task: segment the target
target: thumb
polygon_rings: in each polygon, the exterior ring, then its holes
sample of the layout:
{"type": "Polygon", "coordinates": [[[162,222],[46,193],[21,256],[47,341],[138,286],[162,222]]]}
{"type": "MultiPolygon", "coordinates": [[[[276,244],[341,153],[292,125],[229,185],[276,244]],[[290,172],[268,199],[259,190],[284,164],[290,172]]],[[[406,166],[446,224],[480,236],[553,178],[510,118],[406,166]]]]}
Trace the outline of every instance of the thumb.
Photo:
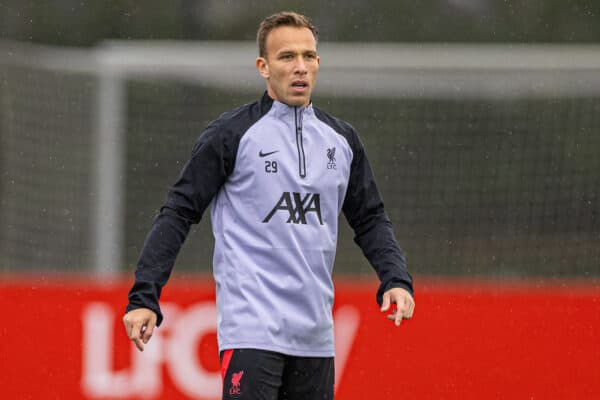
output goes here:
{"type": "Polygon", "coordinates": [[[383,294],[382,304],[381,308],[381,312],[384,312],[388,310],[390,306],[390,294],[387,292],[383,294]]]}

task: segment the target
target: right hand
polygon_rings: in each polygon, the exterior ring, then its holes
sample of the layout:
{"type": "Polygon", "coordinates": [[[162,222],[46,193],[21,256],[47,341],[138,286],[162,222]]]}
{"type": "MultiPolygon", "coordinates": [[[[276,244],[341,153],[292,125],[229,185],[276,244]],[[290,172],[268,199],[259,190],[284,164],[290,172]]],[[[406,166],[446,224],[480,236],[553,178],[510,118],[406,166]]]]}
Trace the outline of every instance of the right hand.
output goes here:
{"type": "Polygon", "coordinates": [[[156,326],[157,316],[155,312],[147,308],[140,308],[129,311],[123,318],[123,320],[128,337],[132,340],[140,351],[144,351],[144,344],[148,343],[153,333],[155,326],[156,326]]]}

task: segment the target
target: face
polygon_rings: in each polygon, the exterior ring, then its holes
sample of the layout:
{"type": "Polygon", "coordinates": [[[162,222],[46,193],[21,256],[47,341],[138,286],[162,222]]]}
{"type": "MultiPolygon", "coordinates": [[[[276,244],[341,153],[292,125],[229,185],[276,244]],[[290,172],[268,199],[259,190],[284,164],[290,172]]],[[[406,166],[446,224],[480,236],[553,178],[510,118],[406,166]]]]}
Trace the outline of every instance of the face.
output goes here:
{"type": "Polygon", "coordinates": [[[289,26],[282,26],[271,30],[266,39],[266,48],[267,54],[265,58],[261,57],[257,58],[256,65],[259,72],[266,80],[268,94],[273,99],[291,106],[306,106],[310,103],[311,93],[314,88],[321,58],[317,54],[315,38],[309,29],[289,26]]]}

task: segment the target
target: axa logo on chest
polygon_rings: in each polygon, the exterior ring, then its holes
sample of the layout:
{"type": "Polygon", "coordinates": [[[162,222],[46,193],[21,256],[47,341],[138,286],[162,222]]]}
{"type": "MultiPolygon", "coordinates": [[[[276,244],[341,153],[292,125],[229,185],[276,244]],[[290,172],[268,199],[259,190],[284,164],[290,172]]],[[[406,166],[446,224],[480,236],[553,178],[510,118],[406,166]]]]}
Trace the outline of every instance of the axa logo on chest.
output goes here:
{"type": "MultiPolygon", "coordinates": [[[[222,397],[223,383],[220,370],[208,370],[198,355],[198,345],[208,336],[214,336],[216,329],[217,313],[214,301],[204,301],[184,308],[174,303],[165,302],[161,307],[165,316],[165,322],[155,331],[151,340],[146,346],[144,352],[139,352],[132,343],[128,342],[129,348],[123,348],[122,342],[114,341],[116,324],[121,325],[121,311],[106,303],[100,302],[88,303],[82,314],[82,355],[81,388],[85,398],[96,399],[122,399],[137,398],[142,392],[145,399],[164,399],[164,388],[174,388],[188,398],[203,400],[216,400],[222,397]],[[129,353],[129,362],[127,367],[115,368],[115,355],[129,353]]],[[[360,323],[360,314],[355,307],[347,305],[337,308],[334,313],[335,357],[335,382],[340,379],[360,323]]],[[[243,371],[236,371],[236,375],[232,376],[228,392],[237,395],[243,393],[243,371]]]]}
{"type": "Polygon", "coordinates": [[[320,203],[320,193],[308,193],[303,195],[297,192],[283,192],[283,193],[273,208],[267,215],[262,222],[267,224],[278,211],[282,211],[287,212],[288,217],[285,223],[303,224],[307,224],[307,215],[313,212],[319,224],[323,225],[320,203]]]}

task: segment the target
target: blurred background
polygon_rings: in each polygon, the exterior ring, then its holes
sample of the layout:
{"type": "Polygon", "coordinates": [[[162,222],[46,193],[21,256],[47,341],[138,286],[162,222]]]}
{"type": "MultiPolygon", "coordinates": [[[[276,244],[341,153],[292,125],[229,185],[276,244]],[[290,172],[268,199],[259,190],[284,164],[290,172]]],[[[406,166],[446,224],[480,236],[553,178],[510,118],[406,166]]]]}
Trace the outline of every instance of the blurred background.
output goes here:
{"type": "Polygon", "coordinates": [[[243,40],[254,40],[257,24],[265,16],[284,9],[292,9],[309,15],[320,29],[322,41],[379,42],[442,42],[595,43],[600,39],[600,3],[589,0],[509,0],[505,1],[479,0],[427,0],[418,2],[379,0],[367,2],[355,0],[326,2],[314,0],[293,1],[289,0],[257,1],[210,0],[136,1],[104,1],[100,2],[65,0],[49,2],[26,0],[3,0],[1,8],[0,24],[3,38],[59,45],[90,46],[107,39],[243,40]]]}
{"type": "Polygon", "coordinates": [[[389,399],[399,397],[426,399],[536,398],[600,398],[600,381],[596,378],[600,351],[600,2],[571,0],[276,1],[176,0],[170,1],[0,0],[0,302],[5,323],[0,331],[0,387],[6,398],[116,399],[161,398],[217,399],[222,385],[216,347],[214,285],[210,278],[213,243],[208,212],[186,241],[161,301],[166,317],[144,354],[137,351],[123,333],[121,320],[138,255],[153,220],[203,128],[223,112],[260,97],[266,87],[253,66],[257,53],[254,36],[261,18],[287,8],[308,14],[320,29],[321,68],[313,103],[356,126],[366,148],[389,214],[415,280],[417,313],[397,331],[379,314],[374,300],[375,276],[357,247],[342,215],[336,266],[336,398],[344,399],[389,399]]]}
{"type": "MultiPolygon", "coordinates": [[[[320,29],[322,71],[314,103],[353,124],[363,137],[400,244],[405,249],[411,271],[418,275],[557,278],[597,276],[600,271],[600,203],[598,195],[600,180],[600,88],[599,79],[600,3],[592,1],[491,0],[367,1],[324,2],[320,1],[83,1],[65,0],[49,2],[8,0],[0,3],[0,268],[1,272],[77,272],[113,275],[132,272],[146,233],[203,127],[225,110],[260,97],[264,86],[253,68],[256,24],[266,15],[285,8],[309,14],[320,29]]],[[[210,272],[213,239],[206,219],[191,233],[177,262],[178,271],[210,272]]],[[[371,274],[343,221],[335,273],[371,274]]]]}

